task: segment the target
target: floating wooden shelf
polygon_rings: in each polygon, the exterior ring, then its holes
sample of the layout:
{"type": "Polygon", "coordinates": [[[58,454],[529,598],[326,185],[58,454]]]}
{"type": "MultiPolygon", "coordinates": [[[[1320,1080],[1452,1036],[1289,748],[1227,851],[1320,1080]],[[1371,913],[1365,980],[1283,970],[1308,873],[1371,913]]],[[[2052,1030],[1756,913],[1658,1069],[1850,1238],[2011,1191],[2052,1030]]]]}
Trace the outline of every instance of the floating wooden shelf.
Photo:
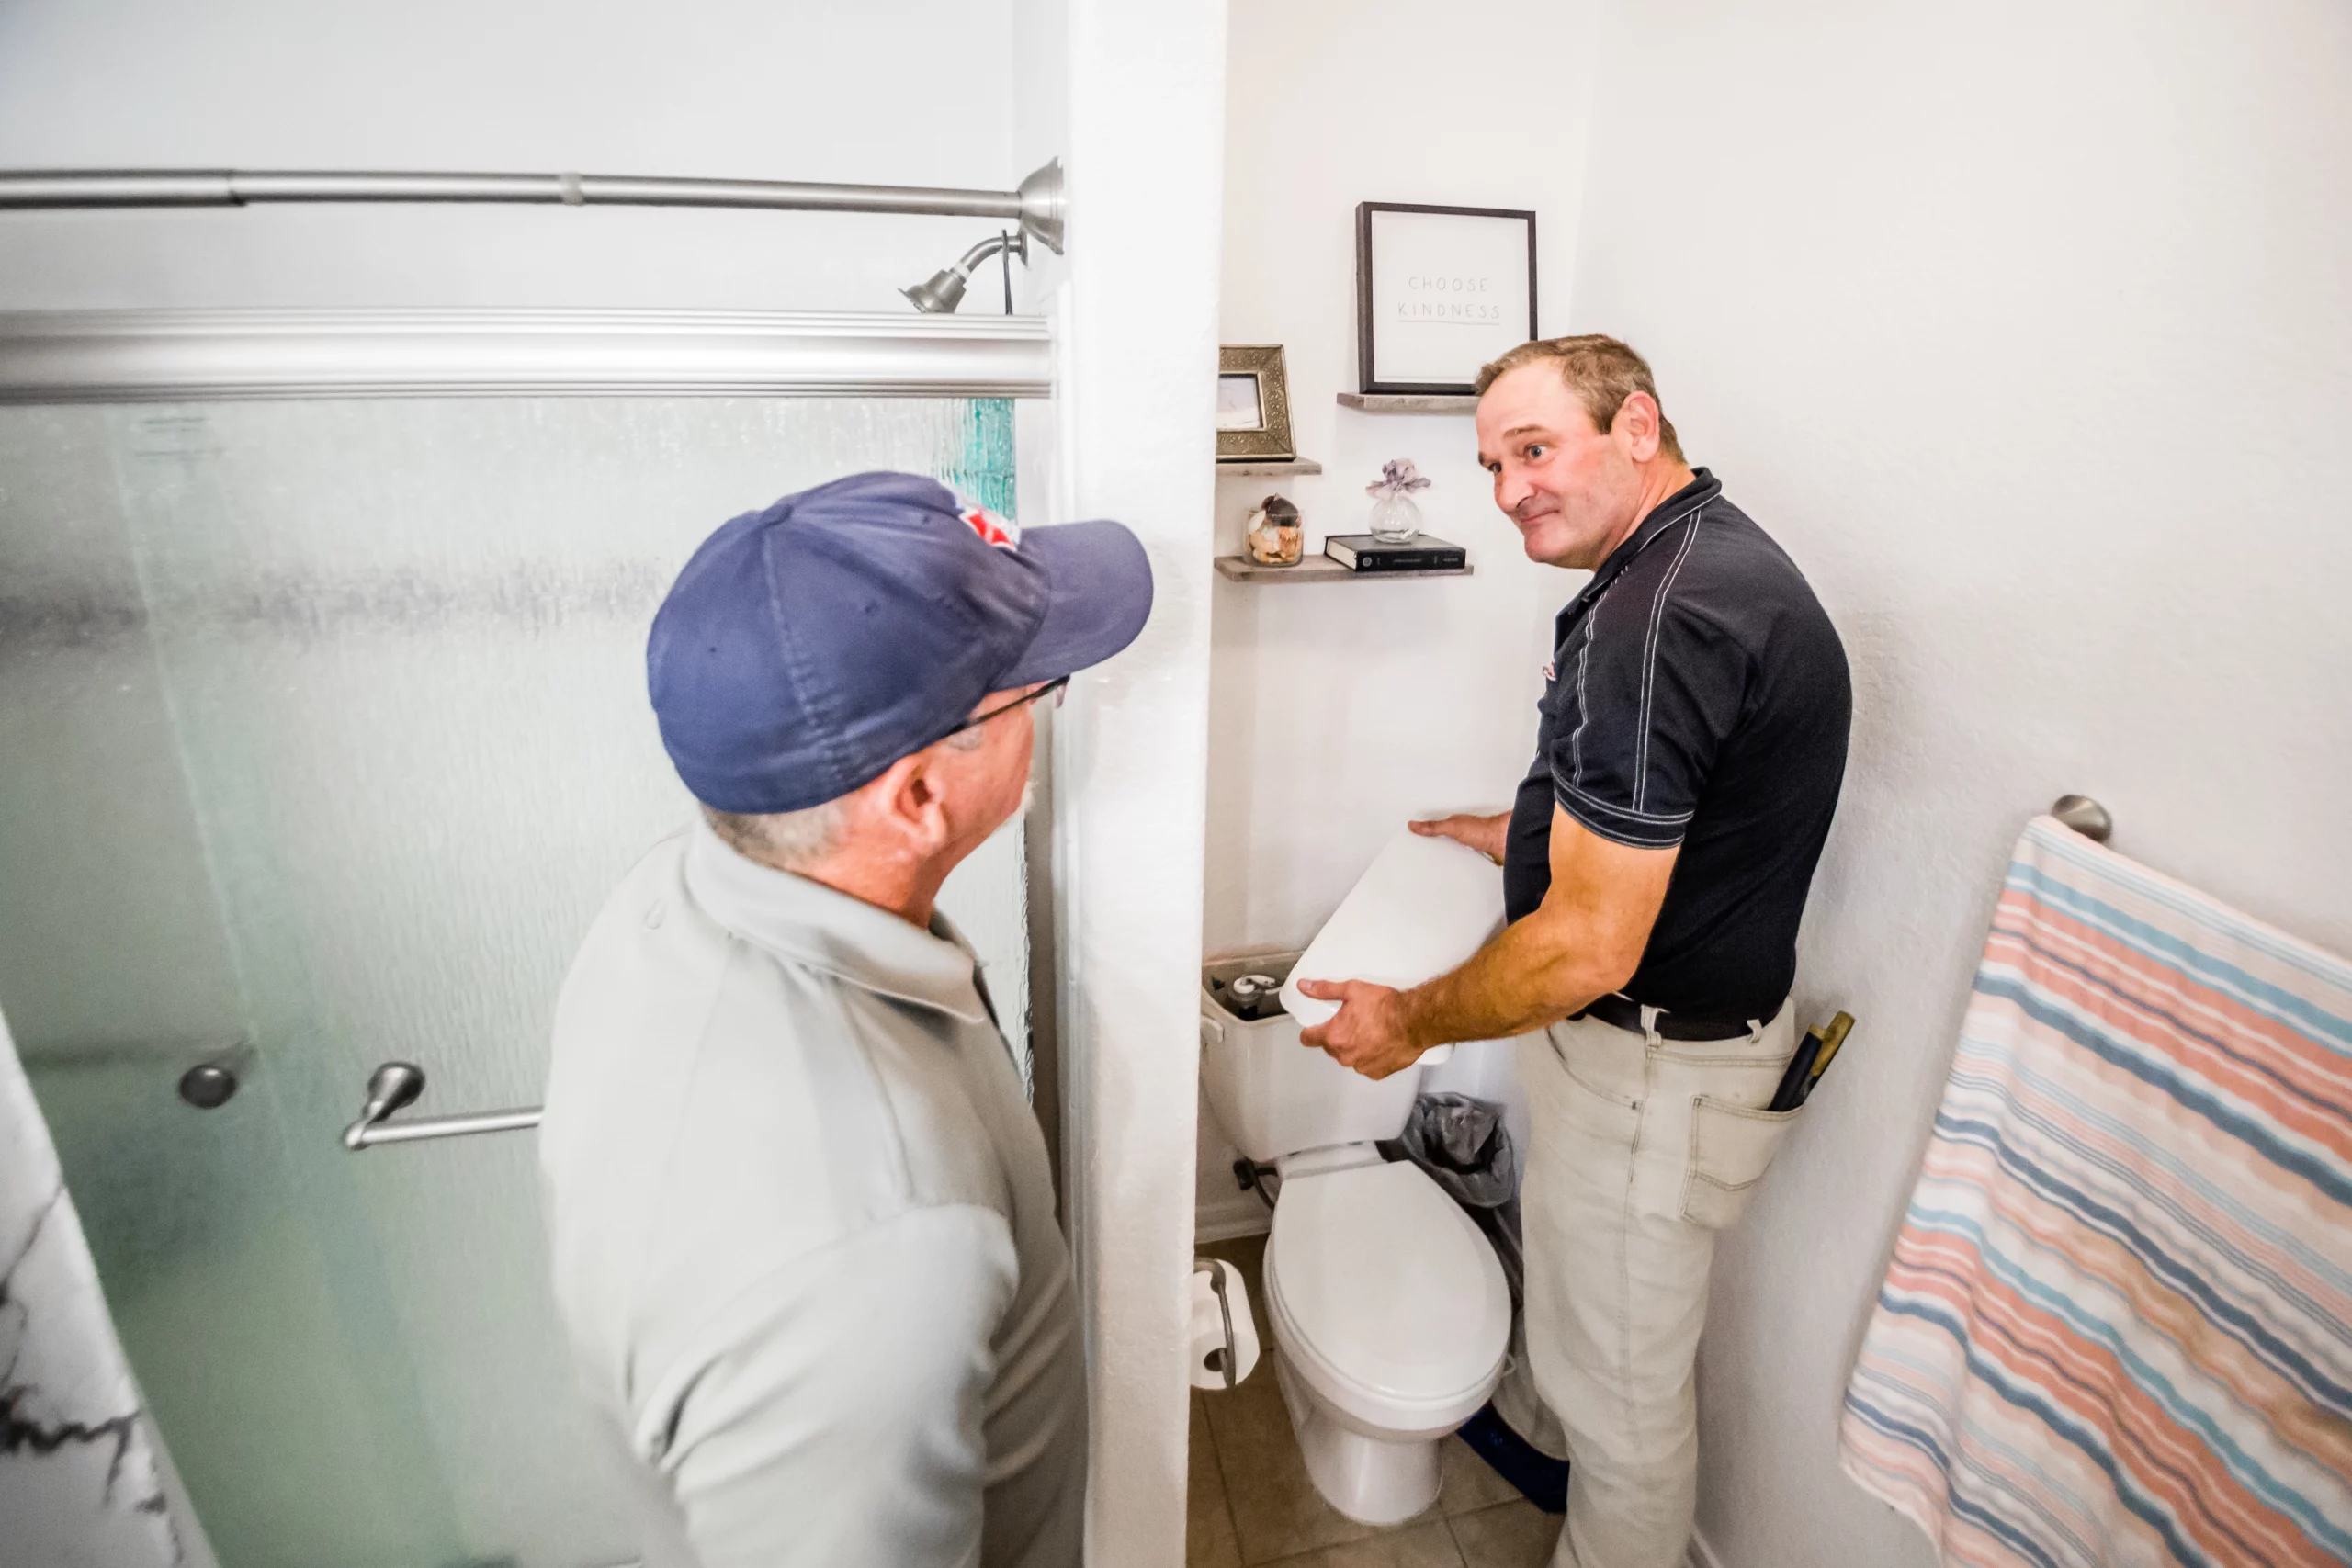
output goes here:
{"type": "Polygon", "coordinates": [[[1216,570],[1224,578],[1238,582],[1261,584],[1337,581],[1372,582],[1471,575],[1475,569],[1470,566],[1441,570],[1357,572],[1323,555],[1308,556],[1292,567],[1268,567],[1258,565],[1240,556],[1222,556],[1215,558],[1216,570]]]}
{"type": "Polygon", "coordinates": [[[1323,468],[1319,462],[1311,459],[1297,458],[1289,460],[1219,460],[1216,466],[1219,477],[1243,477],[1284,478],[1322,474],[1323,468]]]}
{"type": "Polygon", "coordinates": [[[1475,413],[1478,400],[1472,395],[1431,394],[1374,394],[1340,392],[1337,400],[1341,406],[1374,413],[1423,414],[1475,413]]]}

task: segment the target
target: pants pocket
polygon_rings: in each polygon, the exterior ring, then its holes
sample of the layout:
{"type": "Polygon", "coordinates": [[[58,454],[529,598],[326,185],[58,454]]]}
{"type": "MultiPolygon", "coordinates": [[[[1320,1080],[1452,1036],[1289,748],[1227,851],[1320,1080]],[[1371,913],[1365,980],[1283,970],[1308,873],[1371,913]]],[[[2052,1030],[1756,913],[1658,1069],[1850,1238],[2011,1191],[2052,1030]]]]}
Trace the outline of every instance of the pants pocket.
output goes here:
{"type": "Polygon", "coordinates": [[[1560,1111],[1566,1123],[1584,1134],[1604,1140],[1612,1146],[1631,1147],[1640,1126],[1641,1108],[1639,1099],[1600,1087],[1572,1063],[1580,1043],[1574,1040],[1564,1041],[1549,1031],[1544,1038],[1553,1060],[1560,1111]]]}
{"type": "Polygon", "coordinates": [[[1694,1101],[1687,1176],[1682,1199],[1682,1217],[1688,1222],[1718,1231],[1736,1224],[1801,1108],[1784,1111],[1752,1109],[1702,1096],[1694,1101]]]}

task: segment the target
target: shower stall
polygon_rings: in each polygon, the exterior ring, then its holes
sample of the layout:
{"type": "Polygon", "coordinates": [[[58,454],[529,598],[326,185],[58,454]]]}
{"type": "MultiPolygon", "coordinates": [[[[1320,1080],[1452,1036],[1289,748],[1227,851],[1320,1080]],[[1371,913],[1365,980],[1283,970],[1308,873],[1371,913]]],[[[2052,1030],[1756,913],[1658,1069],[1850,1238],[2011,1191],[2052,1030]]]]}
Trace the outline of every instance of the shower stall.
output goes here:
{"type": "MultiPolygon", "coordinates": [[[[528,1131],[347,1150],[340,1139],[380,1064],[413,1061],[430,1076],[422,1115],[537,1103],[551,1005],[571,951],[612,884],[693,808],[662,756],[643,691],[644,629],[673,573],[713,526],[784,493],[867,468],[930,472],[1003,513],[1016,513],[1012,397],[1046,389],[1044,329],[1031,321],[566,314],[537,317],[134,316],[0,321],[0,1010],[25,1058],[143,1393],[220,1560],[232,1568],[435,1568],[472,1562],[593,1568],[634,1557],[576,1395],[548,1291],[528,1131]]],[[[954,878],[941,902],[981,947],[1009,1032],[1025,1049],[1030,944],[1022,824],[1016,821],[954,878]]]]}

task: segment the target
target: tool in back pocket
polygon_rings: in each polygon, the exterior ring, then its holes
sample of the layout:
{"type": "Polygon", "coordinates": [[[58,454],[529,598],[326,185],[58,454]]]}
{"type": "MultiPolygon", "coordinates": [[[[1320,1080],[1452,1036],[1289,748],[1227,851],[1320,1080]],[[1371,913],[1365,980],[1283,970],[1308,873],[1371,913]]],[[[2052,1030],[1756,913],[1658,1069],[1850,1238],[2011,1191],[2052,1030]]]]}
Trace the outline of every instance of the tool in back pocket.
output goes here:
{"type": "Polygon", "coordinates": [[[1791,1111],[1804,1105],[1842,1044],[1855,1020],[1842,1010],[1827,1024],[1809,1030],[1792,1059],[1767,1109],[1772,1111],[1791,1111]]]}

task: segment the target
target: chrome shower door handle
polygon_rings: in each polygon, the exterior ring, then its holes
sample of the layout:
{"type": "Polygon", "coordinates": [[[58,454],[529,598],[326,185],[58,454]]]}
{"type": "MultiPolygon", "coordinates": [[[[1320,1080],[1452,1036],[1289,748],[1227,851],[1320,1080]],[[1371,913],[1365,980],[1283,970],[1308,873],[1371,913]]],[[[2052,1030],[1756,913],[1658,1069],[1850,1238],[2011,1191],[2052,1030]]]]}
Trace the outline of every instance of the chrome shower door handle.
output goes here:
{"type": "Polygon", "coordinates": [[[343,1132],[344,1145],[356,1153],[375,1145],[530,1129],[539,1124],[543,1111],[536,1107],[396,1122],[391,1120],[395,1113],[417,1101],[425,1088],[425,1072],[412,1063],[392,1062],[380,1065],[368,1079],[367,1100],[358,1118],[343,1132]]]}

